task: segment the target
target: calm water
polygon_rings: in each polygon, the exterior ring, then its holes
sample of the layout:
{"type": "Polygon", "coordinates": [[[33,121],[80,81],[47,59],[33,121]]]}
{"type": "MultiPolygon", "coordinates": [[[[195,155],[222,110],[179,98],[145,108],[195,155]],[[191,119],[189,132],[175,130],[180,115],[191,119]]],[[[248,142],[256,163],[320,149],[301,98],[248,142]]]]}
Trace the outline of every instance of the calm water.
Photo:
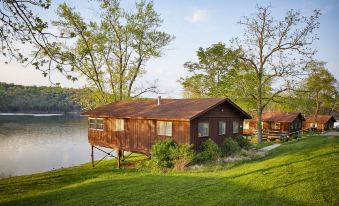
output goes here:
{"type": "MultiPolygon", "coordinates": [[[[2,114],[0,117],[0,178],[19,175],[30,174],[76,165],[90,161],[90,147],[87,141],[87,117],[56,115],[49,116],[45,115],[26,116],[18,115],[2,114]]],[[[99,159],[103,154],[96,154],[99,159]]]]}

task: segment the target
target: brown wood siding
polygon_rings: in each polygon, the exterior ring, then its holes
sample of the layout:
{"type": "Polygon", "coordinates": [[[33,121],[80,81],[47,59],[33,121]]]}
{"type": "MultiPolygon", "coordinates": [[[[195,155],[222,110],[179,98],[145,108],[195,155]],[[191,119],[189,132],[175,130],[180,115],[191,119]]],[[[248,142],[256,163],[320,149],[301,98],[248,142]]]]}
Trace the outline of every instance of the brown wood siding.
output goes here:
{"type": "Polygon", "coordinates": [[[230,137],[235,136],[242,135],[242,131],[243,119],[239,112],[238,112],[228,105],[226,104],[222,104],[212,109],[206,113],[191,121],[191,127],[190,125],[191,133],[191,140],[190,142],[194,144],[194,148],[197,150],[199,149],[201,144],[209,138],[215,141],[218,145],[222,145],[226,137],[230,137]],[[198,137],[198,122],[209,122],[209,137],[198,137]],[[226,135],[219,135],[219,121],[226,121],[226,135]],[[238,121],[239,125],[239,131],[237,134],[233,134],[233,121],[238,121]]]}
{"type": "MultiPolygon", "coordinates": [[[[292,122],[279,122],[280,124],[280,128],[278,129],[273,129],[271,124],[272,122],[263,121],[263,130],[280,132],[283,133],[288,133],[298,131],[302,129],[301,124],[301,119],[297,118],[292,122]],[[292,130],[291,125],[292,124],[296,125],[293,127],[293,129],[292,130]],[[294,127],[296,126],[298,126],[298,127],[294,127]]],[[[256,132],[257,130],[256,126],[257,122],[253,120],[250,121],[249,129],[243,132],[246,134],[252,134],[256,132]]]]}
{"type": "Polygon", "coordinates": [[[156,129],[156,120],[134,119],[125,119],[124,124],[124,131],[115,131],[115,118],[104,118],[104,131],[88,129],[88,133],[89,143],[94,145],[106,147],[116,149],[116,150],[120,149],[122,150],[149,154],[151,146],[158,139],[173,138],[175,142],[182,143],[189,143],[189,122],[185,121],[172,121],[172,137],[158,136],[156,129]]]}

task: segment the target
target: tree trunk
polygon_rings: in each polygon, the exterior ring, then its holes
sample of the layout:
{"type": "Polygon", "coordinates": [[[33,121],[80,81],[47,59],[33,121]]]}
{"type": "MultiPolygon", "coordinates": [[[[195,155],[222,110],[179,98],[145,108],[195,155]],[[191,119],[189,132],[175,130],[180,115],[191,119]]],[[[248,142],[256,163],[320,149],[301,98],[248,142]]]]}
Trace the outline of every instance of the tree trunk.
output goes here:
{"type": "MultiPolygon", "coordinates": [[[[263,113],[261,106],[261,104],[256,105],[258,106],[257,109],[257,114],[258,118],[257,123],[258,138],[258,142],[259,144],[262,143],[262,111],[263,113]]],[[[259,102],[259,101],[262,102],[259,99],[258,104],[259,102]]]]}
{"type": "MultiPolygon", "coordinates": [[[[319,94],[319,92],[317,92],[316,97],[316,109],[314,117],[313,125],[315,125],[317,122],[318,115],[320,107],[319,94]]],[[[317,126],[318,128],[318,125],[317,126]]]]}

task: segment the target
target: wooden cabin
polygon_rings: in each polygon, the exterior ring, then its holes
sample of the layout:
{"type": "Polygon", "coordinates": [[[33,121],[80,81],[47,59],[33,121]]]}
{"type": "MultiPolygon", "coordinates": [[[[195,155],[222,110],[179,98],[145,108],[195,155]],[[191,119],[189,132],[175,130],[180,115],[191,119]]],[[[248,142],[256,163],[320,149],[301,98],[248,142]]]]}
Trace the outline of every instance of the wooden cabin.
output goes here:
{"type": "Polygon", "coordinates": [[[315,129],[324,131],[329,130],[334,128],[334,122],[336,122],[336,119],[331,115],[317,115],[317,119],[315,121],[315,116],[313,115],[309,115],[311,116],[307,116],[305,121],[304,123],[304,127],[307,128],[317,128],[315,129]]]}
{"type": "Polygon", "coordinates": [[[140,100],[120,101],[105,105],[83,113],[84,116],[88,116],[88,139],[90,144],[98,146],[110,148],[120,151],[128,151],[140,153],[149,154],[152,144],[159,139],[171,138],[178,143],[194,144],[194,149],[198,149],[202,142],[210,138],[214,140],[217,144],[222,144],[226,137],[242,135],[242,130],[243,120],[251,117],[238,106],[227,98],[177,99],[163,99],[159,98],[158,100],[140,100]]]}
{"type": "MultiPolygon", "coordinates": [[[[305,120],[301,113],[295,112],[264,112],[262,115],[262,121],[263,135],[266,136],[278,136],[282,134],[287,134],[295,132],[302,130],[302,122],[305,121],[305,120]]],[[[244,134],[249,135],[255,134],[257,131],[257,118],[250,120],[246,120],[244,121],[243,132],[244,134]]]]}

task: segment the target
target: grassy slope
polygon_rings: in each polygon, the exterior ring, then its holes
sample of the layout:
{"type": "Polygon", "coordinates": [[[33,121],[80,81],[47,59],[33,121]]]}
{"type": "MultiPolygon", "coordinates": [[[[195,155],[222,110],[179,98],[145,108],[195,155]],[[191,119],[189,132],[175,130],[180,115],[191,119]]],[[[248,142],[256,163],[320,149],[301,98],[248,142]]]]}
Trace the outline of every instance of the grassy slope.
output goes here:
{"type": "Polygon", "coordinates": [[[16,177],[0,180],[0,205],[131,205],[313,205],[339,205],[339,137],[324,137],[316,136],[305,138],[297,142],[287,143],[272,151],[266,158],[230,167],[212,167],[204,171],[184,172],[164,174],[139,173],[132,169],[125,169],[121,170],[113,169],[115,165],[111,160],[93,169],[87,164],[81,166],[29,176],[16,177]]]}

